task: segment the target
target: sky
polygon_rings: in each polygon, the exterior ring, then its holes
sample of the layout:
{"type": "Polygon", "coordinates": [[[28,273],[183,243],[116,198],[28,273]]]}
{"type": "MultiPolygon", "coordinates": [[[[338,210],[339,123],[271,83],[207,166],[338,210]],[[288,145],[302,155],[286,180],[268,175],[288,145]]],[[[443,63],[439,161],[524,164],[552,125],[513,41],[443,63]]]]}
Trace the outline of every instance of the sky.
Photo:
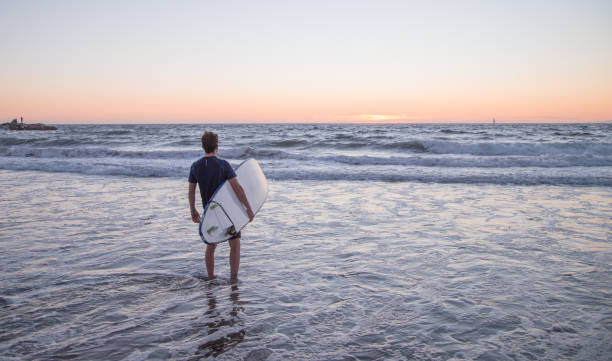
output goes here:
{"type": "Polygon", "coordinates": [[[494,118],[499,122],[587,122],[612,120],[612,1],[577,0],[449,1],[332,1],[232,1],[188,1],[0,0],[0,113],[0,123],[23,115],[25,122],[73,123],[314,122],[490,122],[494,118]]]}

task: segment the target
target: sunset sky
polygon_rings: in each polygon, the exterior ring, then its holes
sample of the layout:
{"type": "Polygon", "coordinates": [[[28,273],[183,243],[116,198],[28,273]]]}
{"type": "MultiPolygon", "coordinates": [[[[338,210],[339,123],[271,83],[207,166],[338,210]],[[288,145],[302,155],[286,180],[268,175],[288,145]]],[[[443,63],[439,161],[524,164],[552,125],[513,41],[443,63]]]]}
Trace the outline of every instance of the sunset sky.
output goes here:
{"type": "Polygon", "coordinates": [[[484,121],[532,122],[612,121],[612,1],[521,1],[230,1],[66,1],[0,0],[0,123],[22,115],[26,122],[72,123],[185,122],[474,122],[484,121]]]}

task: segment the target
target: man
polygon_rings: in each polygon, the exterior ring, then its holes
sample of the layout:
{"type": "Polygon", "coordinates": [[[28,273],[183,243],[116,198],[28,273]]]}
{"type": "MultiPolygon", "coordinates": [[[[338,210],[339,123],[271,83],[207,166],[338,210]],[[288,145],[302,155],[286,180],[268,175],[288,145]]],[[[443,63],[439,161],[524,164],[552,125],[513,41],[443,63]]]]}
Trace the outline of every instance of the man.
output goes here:
{"type": "MultiPolygon", "coordinates": [[[[226,180],[229,181],[230,185],[240,201],[246,209],[248,217],[252,222],[254,215],[247,198],[242,187],[238,181],[235,173],[227,161],[217,158],[216,156],[218,149],[218,134],[207,131],[202,135],[202,147],[205,152],[205,156],[192,164],[189,176],[189,191],[188,195],[191,212],[191,216],[194,223],[200,223],[200,215],[196,209],[195,204],[195,194],[196,184],[200,189],[200,193],[203,205],[205,206],[219,186],[226,180]]],[[[230,251],[229,261],[230,263],[230,283],[235,283],[237,280],[240,258],[240,239],[241,235],[239,231],[233,238],[229,239],[230,251]]],[[[216,244],[206,246],[205,261],[208,275],[210,280],[215,279],[214,268],[214,253],[216,248],[216,244]]]]}

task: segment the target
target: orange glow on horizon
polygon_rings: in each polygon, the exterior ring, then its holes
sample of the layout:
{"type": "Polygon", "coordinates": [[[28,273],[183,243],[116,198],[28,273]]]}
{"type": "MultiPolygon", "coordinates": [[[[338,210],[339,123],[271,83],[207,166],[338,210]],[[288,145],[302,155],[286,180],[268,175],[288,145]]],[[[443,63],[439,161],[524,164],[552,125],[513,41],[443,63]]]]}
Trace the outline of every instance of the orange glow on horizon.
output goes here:
{"type": "Polygon", "coordinates": [[[296,84],[284,82],[268,85],[258,85],[262,79],[232,83],[216,82],[191,82],[168,79],[141,79],[137,82],[107,82],[96,77],[63,83],[58,79],[32,87],[17,82],[13,87],[0,90],[0,122],[22,116],[29,122],[70,123],[132,123],[269,122],[340,122],[363,123],[434,122],[489,122],[494,118],[499,122],[596,122],[612,120],[612,83],[591,78],[566,84],[551,80],[549,84],[536,83],[492,85],[484,81],[462,84],[450,80],[446,82],[434,79],[429,82],[404,84],[386,88],[380,84],[368,85],[371,80],[360,78],[349,84],[350,74],[345,74],[344,82],[340,84],[319,80],[315,83],[307,84],[307,78],[296,84]]]}
{"type": "Polygon", "coordinates": [[[481,90],[466,87],[464,92],[433,94],[406,89],[404,93],[374,92],[367,90],[344,93],[312,93],[307,89],[290,89],[284,93],[277,93],[269,89],[256,94],[248,90],[227,90],[187,87],[182,91],[162,91],[160,87],[141,92],[136,89],[105,91],[98,89],[75,88],[52,91],[52,86],[34,91],[19,90],[5,94],[0,100],[0,121],[6,121],[21,116],[30,122],[71,123],[98,123],[179,122],[183,123],[212,122],[315,122],[386,123],[409,122],[489,122],[493,118],[500,122],[594,122],[612,120],[612,86],[604,85],[600,91],[593,89],[579,93],[560,90],[541,89],[517,91],[513,89],[493,89],[488,93],[481,90]]]}

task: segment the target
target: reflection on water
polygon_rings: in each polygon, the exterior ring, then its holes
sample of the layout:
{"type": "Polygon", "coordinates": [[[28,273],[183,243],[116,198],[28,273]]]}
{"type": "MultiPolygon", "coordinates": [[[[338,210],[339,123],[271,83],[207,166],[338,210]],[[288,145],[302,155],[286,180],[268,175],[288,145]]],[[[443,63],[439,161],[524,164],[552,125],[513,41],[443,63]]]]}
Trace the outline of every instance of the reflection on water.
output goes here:
{"type": "Polygon", "coordinates": [[[207,292],[208,308],[205,313],[206,318],[217,319],[217,320],[206,323],[207,332],[209,336],[211,335],[220,334],[221,336],[206,342],[198,346],[198,350],[195,356],[211,357],[216,357],[228,350],[243,342],[245,335],[245,328],[240,328],[241,324],[239,316],[243,309],[239,302],[240,298],[238,285],[232,285],[229,300],[232,305],[231,309],[225,316],[222,310],[217,310],[217,299],[214,292],[207,292]],[[224,331],[228,328],[232,331],[228,332],[224,331]]]}

